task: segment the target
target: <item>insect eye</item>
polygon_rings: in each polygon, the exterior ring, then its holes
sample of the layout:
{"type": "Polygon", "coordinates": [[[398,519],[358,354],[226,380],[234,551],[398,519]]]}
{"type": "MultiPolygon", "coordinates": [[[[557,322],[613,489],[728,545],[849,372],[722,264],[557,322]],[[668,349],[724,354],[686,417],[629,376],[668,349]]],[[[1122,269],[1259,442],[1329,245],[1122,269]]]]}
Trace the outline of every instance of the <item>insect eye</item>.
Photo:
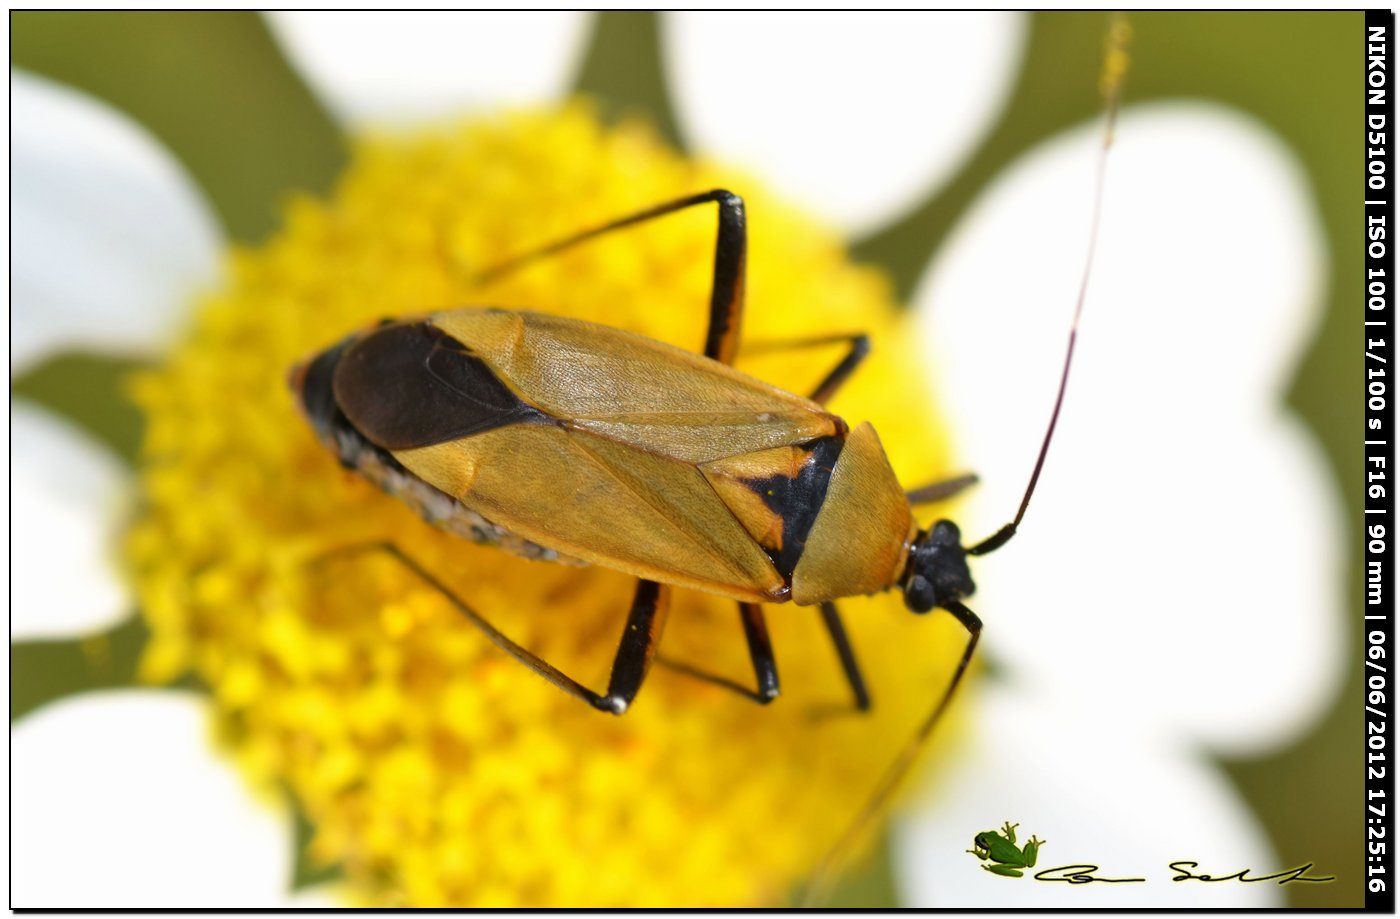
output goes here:
{"type": "Polygon", "coordinates": [[[931,545],[939,546],[958,547],[961,542],[960,530],[957,525],[948,520],[939,520],[932,528],[928,536],[928,540],[931,545]]]}
{"type": "Polygon", "coordinates": [[[915,613],[924,614],[936,607],[937,599],[935,584],[922,574],[916,573],[910,577],[904,592],[907,609],[915,613]]]}

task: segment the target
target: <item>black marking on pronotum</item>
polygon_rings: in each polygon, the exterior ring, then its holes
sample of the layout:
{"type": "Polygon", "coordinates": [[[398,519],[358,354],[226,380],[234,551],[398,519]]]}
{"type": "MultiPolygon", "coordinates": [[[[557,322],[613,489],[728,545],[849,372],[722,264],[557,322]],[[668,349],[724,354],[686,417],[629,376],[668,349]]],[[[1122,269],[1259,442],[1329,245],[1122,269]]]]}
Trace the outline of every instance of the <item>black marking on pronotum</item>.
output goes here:
{"type": "Polygon", "coordinates": [[[831,436],[818,439],[808,444],[809,452],[807,458],[796,477],[777,475],[761,479],[744,480],[744,484],[761,498],[769,509],[782,520],[782,542],[778,551],[773,553],[775,566],[789,585],[817,516],[825,500],[832,473],[844,444],[844,437],[831,436]]]}
{"type": "Polygon", "coordinates": [[[388,325],[365,335],[346,349],[333,376],[334,399],[351,422],[367,437],[386,450],[405,450],[447,442],[511,424],[551,422],[550,416],[523,401],[498,378],[489,366],[461,343],[426,321],[388,325]]]}

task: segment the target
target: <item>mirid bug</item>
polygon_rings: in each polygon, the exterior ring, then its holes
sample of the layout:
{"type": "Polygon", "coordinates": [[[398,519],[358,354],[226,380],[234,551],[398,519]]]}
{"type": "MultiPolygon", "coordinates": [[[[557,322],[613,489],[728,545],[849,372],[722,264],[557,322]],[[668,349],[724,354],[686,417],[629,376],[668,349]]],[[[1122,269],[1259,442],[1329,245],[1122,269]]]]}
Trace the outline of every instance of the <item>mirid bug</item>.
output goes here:
{"type": "MultiPolygon", "coordinates": [[[[974,590],[965,558],[1002,544],[1011,532],[965,549],[956,524],[943,519],[925,531],[916,526],[911,505],[945,498],[972,482],[967,476],[904,492],[870,424],[852,427],[823,407],[869,352],[865,335],[848,335],[849,351],[808,397],[794,395],[739,372],[729,365],[738,349],[744,293],[745,211],[741,198],[719,189],[633,215],[534,253],[531,259],[611,230],[692,206],[716,203],[720,216],[708,330],[702,355],[598,324],[541,314],[493,309],[464,309],[393,322],[353,334],[293,371],[293,388],[319,437],[344,463],[452,532],[535,559],[573,560],[620,570],[640,579],[605,692],[591,690],[512,641],[454,597],[459,608],[499,646],[554,684],[601,710],[622,714],[634,700],[652,662],[662,631],[670,586],[696,589],[736,600],[756,675],[751,697],[766,703],[779,695],[778,675],[762,605],[788,602],[820,608],[859,708],[869,707],[868,693],[835,604],[841,598],[899,588],[912,612],[948,609],[967,627],[974,645],[981,623],[960,601],[974,590]]],[[[415,561],[395,553],[424,578],[437,584],[415,561]]]]}
{"type": "MultiPolygon", "coordinates": [[[[440,592],[493,643],[560,689],[603,711],[621,715],[634,702],[657,652],[673,586],[734,599],[754,670],[753,690],[695,670],[689,672],[767,704],[779,695],[779,678],[762,606],[785,602],[818,607],[858,709],[870,707],[870,697],[836,603],[843,598],[898,588],[910,612],[948,611],[966,628],[968,639],[947,687],[818,872],[819,879],[888,797],[943,714],[976,651],[983,623],[963,602],[975,589],[966,558],[997,550],[1015,535],[1035,490],[1065,394],[1088,275],[1086,261],[1055,404],[1029,483],[1013,520],[984,540],[965,546],[958,525],[944,518],[923,530],[912,508],[950,497],[976,480],[968,475],[907,490],[900,486],[871,424],[849,425],[824,407],[869,353],[868,340],[860,333],[793,344],[845,341],[849,350],[807,397],[796,395],[736,371],[745,294],[746,214],[741,198],[723,189],[666,203],[577,234],[497,267],[488,278],[618,229],[693,207],[715,204],[719,217],[706,336],[700,354],[583,320],[501,309],[461,309],[394,321],[353,333],[291,371],[291,388],[319,438],[344,464],[450,532],[533,559],[599,564],[639,578],[605,690],[592,690],[512,640],[392,544],[379,546],[440,592]]],[[[1119,81],[1111,47],[1105,151],[1109,145],[1119,81]]]]}

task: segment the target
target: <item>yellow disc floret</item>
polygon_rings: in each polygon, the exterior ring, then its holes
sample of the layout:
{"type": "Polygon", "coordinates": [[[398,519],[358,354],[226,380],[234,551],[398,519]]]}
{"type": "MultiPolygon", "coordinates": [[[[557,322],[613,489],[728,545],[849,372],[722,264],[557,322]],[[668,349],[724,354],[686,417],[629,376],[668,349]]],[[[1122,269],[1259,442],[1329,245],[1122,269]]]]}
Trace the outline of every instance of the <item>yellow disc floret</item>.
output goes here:
{"type": "MultiPolygon", "coordinates": [[[[391,541],[516,640],[589,685],[604,686],[634,585],[619,573],[524,560],[444,534],[336,463],[297,412],[285,381],[290,366],[375,320],[468,305],[492,305],[583,317],[696,349],[703,339],[715,230],[714,208],[685,212],[615,233],[482,287],[472,279],[485,268],[542,244],[665,200],[720,186],[745,196],[751,221],[746,343],[868,330],[875,353],[831,407],[852,421],[873,421],[903,482],[918,484],[947,471],[940,431],[914,395],[926,391],[900,314],[880,273],[850,264],[838,238],[743,177],[681,158],[640,125],[603,128],[584,104],[561,110],[476,121],[446,133],[364,141],[330,200],[293,200],[282,232],[264,246],[234,253],[229,284],[202,301],[190,333],[164,366],[134,383],[149,420],[142,479],[145,499],[125,552],[152,632],[143,677],[162,682],[192,671],[213,692],[223,736],[259,787],[287,787],[315,826],[312,857],[343,866],[356,898],[365,904],[428,906],[751,906],[781,904],[847,824],[900,744],[942,691],[963,639],[950,617],[910,617],[896,592],[842,604],[876,703],[870,716],[854,716],[837,658],[814,610],[787,605],[768,612],[785,696],[767,708],[659,665],[626,717],[604,715],[555,689],[492,646],[443,596],[386,555],[334,556],[337,546],[391,541]]],[[[679,590],[660,653],[748,683],[752,678],[735,603],[679,590]]],[[[807,392],[841,356],[840,345],[740,358],[739,367],[795,392],[807,392]]]]}

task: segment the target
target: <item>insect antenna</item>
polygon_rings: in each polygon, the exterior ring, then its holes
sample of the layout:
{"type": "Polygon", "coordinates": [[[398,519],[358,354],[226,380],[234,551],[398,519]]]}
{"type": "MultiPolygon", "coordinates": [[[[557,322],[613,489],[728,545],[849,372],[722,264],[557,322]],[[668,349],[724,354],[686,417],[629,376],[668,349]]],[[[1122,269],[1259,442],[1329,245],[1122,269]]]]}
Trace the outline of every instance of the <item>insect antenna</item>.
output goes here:
{"type": "MultiPolygon", "coordinates": [[[[967,555],[984,555],[1004,545],[1016,534],[1040,477],[1065,396],[1076,341],[1098,239],[1108,150],[1112,145],[1123,83],[1128,65],[1127,45],[1131,32],[1125,17],[1120,14],[1111,17],[1105,39],[1105,58],[1099,87],[1104,100],[1104,129],[1096,166],[1088,244],[1055,403],[1028,485],[1014,519],[986,539],[966,549],[967,555]]],[[[827,891],[836,871],[867,827],[883,809],[912,766],[945,713],[973,657],[981,635],[982,622],[974,612],[957,600],[943,600],[938,605],[953,615],[968,631],[968,640],[949,683],[941,697],[889,765],[866,802],[816,868],[801,900],[803,907],[817,906],[827,891]]]]}
{"type": "Polygon", "coordinates": [[[801,900],[802,908],[818,906],[829,890],[837,868],[842,865],[863,831],[881,811],[913,764],[928,738],[941,719],[974,655],[983,628],[979,617],[964,605],[952,600],[945,607],[968,629],[969,638],[949,685],[936,705],[925,718],[888,767],[863,807],[814,871],[801,900]]]}
{"type": "Polygon", "coordinates": [[[1106,54],[1101,86],[1105,101],[1104,132],[1096,166],[1092,211],[1087,250],[1068,338],[1068,343],[1054,406],[1030,479],[1014,519],[988,538],[967,549],[969,555],[980,556],[1000,548],[1014,536],[1025,514],[1041,474],[1059,417],[1065,395],[1099,234],[1107,156],[1113,141],[1119,100],[1127,65],[1126,44],[1130,31],[1125,19],[1118,15],[1111,21],[1106,41],[1106,54]]]}

